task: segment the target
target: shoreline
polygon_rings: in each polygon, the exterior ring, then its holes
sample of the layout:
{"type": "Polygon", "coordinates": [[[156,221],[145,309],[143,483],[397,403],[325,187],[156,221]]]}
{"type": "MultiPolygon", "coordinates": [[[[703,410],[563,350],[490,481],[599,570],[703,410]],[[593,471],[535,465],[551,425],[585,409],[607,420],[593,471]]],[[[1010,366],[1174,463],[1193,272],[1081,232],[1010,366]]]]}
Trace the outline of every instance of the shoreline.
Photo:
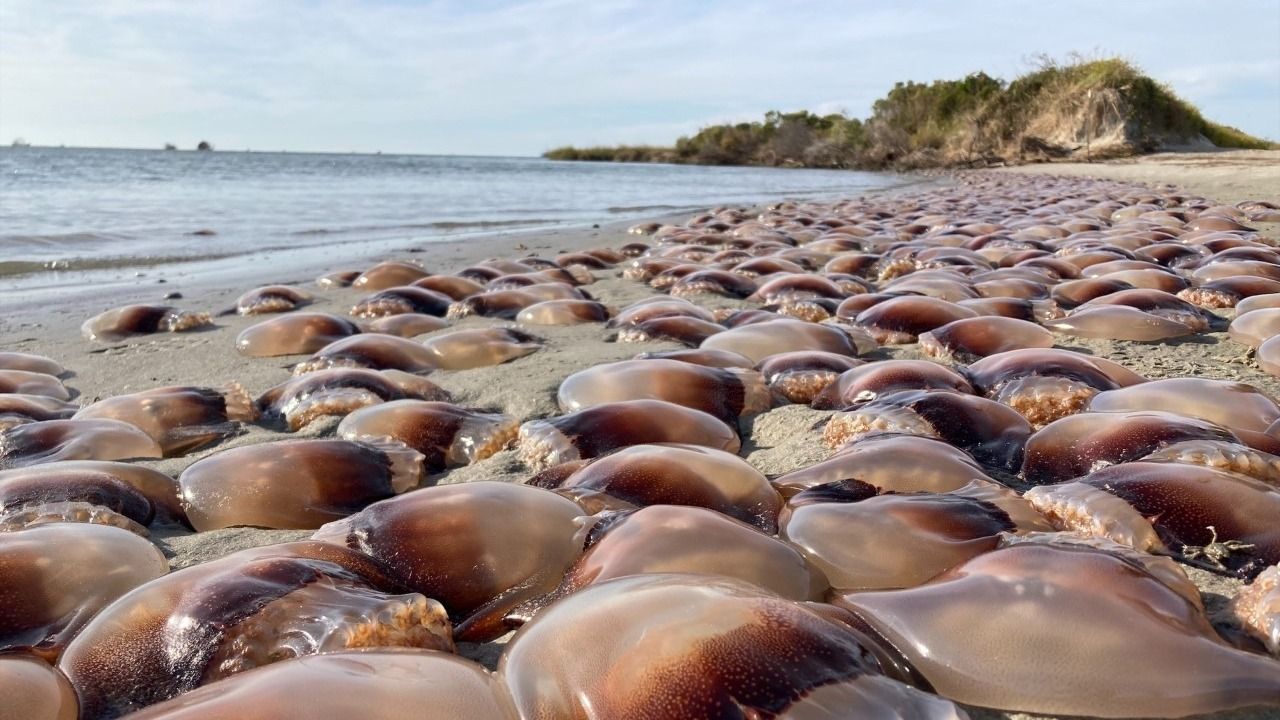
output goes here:
{"type": "MultiPolygon", "coordinates": [[[[67,387],[79,393],[71,401],[83,405],[105,397],[169,385],[219,386],[238,381],[255,397],[292,376],[288,368],[302,356],[251,359],[237,354],[233,340],[242,329],[275,316],[215,316],[215,328],[186,333],[161,333],[103,345],[93,344],[79,336],[79,324],[102,309],[130,302],[158,302],[167,291],[184,293],[174,304],[184,309],[216,312],[232,305],[240,293],[266,283],[296,283],[315,296],[316,301],[300,309],[344,315],[355,301],[369,292],[349,288],[322,290],[312,284],[317,275],[342,269],[359,269],[380,260],[412,258],[434,273],[454,272],[489,257],[534,254],[545,257],[591,247],[613,247],[647,238],[625,232],[636,220],[621,220],[599,226],[512,232],[410,245],[394,251],[354,249],[340,258],[325,254],[291,266],[245,263],[199,275],[177,274],[161,285],[150,275],[114,287],[88,286],[58,298],[22,298],[9,303],[0,296],[0,343],[5,349],[48,355],[68,368],[67,387]]],[[[546,342],[540,351],[509,364],[458,371],[433,371],[429,379],[451,393],[457,405],[506,413],[522,421],[557,414],[556,391],[565,376],[589,366],[684,347],[673,342],[619,343],[612,340],[613,331],[599,324],[526,327],[546,342]]],[[[1280,379],[1263,375],[1256,367],[1239,361],[1240,349],[1219,332],[1203,334],[1185,342],[1147,343],[1057,337],[1055,345],[1119,361],[1154,379],[1186,375],[1241,380],[1280,397],[1280,379]]],[[[770,478],[822,460],[831,453],[816,440],[811,427],[831,414],[802,405],[781,405],[743,423],[741,456],[770,478]]],[[[169,558],[173,569],[211,560],[241,549],[310,537],[313,531],[236,528],[200,533],[158,526],[151,537],[169,558]]],[[[251,424],[224,441],[180,457],[137,462],[175,477],[196,461],[231,448],[263,442],[331,436],[339,419],[327,417],[291,434],[251,424]]],[[[484,480],[518,482],[532,475],[508,449],[485,460],[430,476],[422,486],[484,480]]],[[[659,293],[642,283],[621,279],[616,269],[594,271],[596,281],[581,288],[616,308],[659,293]]],[[[1219,609],[1238,588],[1238,583],[1186,568],[1212,608],[1219,609]]],[[[863,194],[893,196],[950,184],[948,176],[918,177],[918,182],[863,194]]],[[[916,344],[883,346],[866,359],[926,359],[916,344]]],[[[461,654],[493,667],[504,640],[459,648],[461,654]]],[[[513,326],[513,322],[481,317],[458,319],[437,334],[472,328],[513,326]]],[[[966,708],[976,720],[1029,720],[1048,716],[966,708]]],[[[1194,187],[1208,187],[1213,178],[1196,180],[1194,168],[1177,175],[1188,191],[1222,200],[1194,187]]],[[[1267,717],[1265,708],[1212,715],[1221,720],[1267,717]]],[[[752,303],[716,297],[707,304],[720,307],[754,307],[752,303]]],[[[686,221],[692,212],[661,215],[653,221],[686,221]]],[[[1085,166],[1104,177],[1121,163],[1085,166]]],[[[1065,166],[1028,165],[1046,176],[1065,166]]],[[[1280,238],[1280,226],[1267,229],[1273,242],[1280,238]]],[[[1249,182],[1237,170],[1233,183],[1249,182]]]]}

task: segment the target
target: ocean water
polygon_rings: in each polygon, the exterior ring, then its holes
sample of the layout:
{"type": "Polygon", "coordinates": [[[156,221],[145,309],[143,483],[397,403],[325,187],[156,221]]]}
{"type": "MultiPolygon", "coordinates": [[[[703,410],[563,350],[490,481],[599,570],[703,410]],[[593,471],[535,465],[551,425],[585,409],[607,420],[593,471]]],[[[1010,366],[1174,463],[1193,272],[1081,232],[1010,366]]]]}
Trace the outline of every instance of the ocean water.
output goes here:
{"type": "Polygon", "coordinates": [[[253,255],[269,251],[357,244],[370,247],[428,243],[461,235],[575,226],[653,216],[723,204],[749,204],[781,199],[857,194],[902,183],[901,176],[850,171],[555,162],[531,158],[36,148],[0,148],[0,285],[51,287],[63,282],[81,282],[98,272],[253,255]]]}

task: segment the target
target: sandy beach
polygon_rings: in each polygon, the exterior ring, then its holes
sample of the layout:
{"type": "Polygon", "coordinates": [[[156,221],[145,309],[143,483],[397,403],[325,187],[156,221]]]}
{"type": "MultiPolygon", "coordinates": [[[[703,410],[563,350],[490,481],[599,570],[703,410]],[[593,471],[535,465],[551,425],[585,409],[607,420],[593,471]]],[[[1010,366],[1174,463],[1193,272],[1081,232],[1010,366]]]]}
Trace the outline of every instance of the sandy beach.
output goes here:
{"type": "MultiPolygon", "coordinates": [[[[14,300],[0,319],[0,348],[52,357],[72,371],[64,383],[75,392],[74,402],[86,405],[103,398],[168,385],[220,386],[238,381],[255,397],[291,377],[290,367],[302,357],[246,358],[235,350],[235,336],[264,316],[216,315],[213,327],[194,332],[143,336],[120,342],[91,343],[79,334],[82,321],[110,307],[132,302],[160,302],[167,293],[182,293],[172,304],[184,309],[218,312],[232,306],[241,292],[266,283],[293,284],[316,295],[306,310],[344,315],[365,292],[352,289],[319,289],[312,282],[318,275],[335,270],[359,270],[381,260],[398,259],[416,263],[432,273],[451,273],[490,257],[544,256],[595,247],[613,247],[643,239],[626,233],[627,223],[606,223],[597,228],[523,233],[420,245],[410,251],[333,263],[322,257],[291,266],[262,265],[242,271],[176,278],[159,285],[144,275],[136,284],[98,294],[87,288],[56,303],[14,300]]],[[[681,349],[675,342],[619,343],[602,324],[525,327],[546,342],[542,350],[504,365],[461,371],[435,371],[429,377],[462,406],[505,413],[523,421],[557,414],[556,389],[568,375],[597,364],[632,358],[639,353],[681,349]]],[[[1168,184],[1227,203],[1250,199],[1280,200],[1280,151],[1181,155],[1164,154],[1105,164],[1038,165],[995,172],[1090,176],[1151,184],[1168,184]]],[[[1280,379],[1261,372],[1240,344],[1227,340],[1225,332],[1210,332],[1160,344],[1058,337],[1056,346],[1114,360],[1151,379],[1191,376],[1242,381],[1280,398],[1280,379]]],[[[831,414],[801,405],[780,405],[743,423],[743,458],[771,478],[809,465],[830,455],[814,425],[831,414]]],[[[243,548],[309,537],[312,532],[230,529],[201,533],[158,531],[152,535],[175,569],[211,560],[243,548]]],[[[142,463],[175,477],[192,462],[229,448],[293,437],[331,436],[339,419],[327,418],[290,435],[251,425],[229,440],[182,457],[142,463]]],[[[431,476],[425,485],[460,483],[481,479],[521,482],[532,474],[509,449],[486,460],[431,476]]],[[[615,309],[656,294],[648,285],[621,278],[617,269],[595,271],[595,282],[582,288],[615,309]]],[[[1187,567],[1213,619],[1230,625],[1224,610],[1241,583],[1187,567]]],[[[884,346],[865,359],[926,358],[916,344],[884,346]]],[[[437,335],[475,327],[512,326],[510,322],[472,316],[455,322],[437,335]]],[[[493,667],[501,641],[462,648],[463,653],[493,667]]],[[[974,718],[1039,718],[1043,716],[970,709],[974,718]]],[[[1223,719],[1275,717],[1274,710],[1216,714],[1223,719]]],[[[747,302],[714,297],[702,303],[710,307],[754,307],[747,302]]],[[[925,180],[907,190],[944,185],[952,181],[945,177],[925,180]]],[[[1264,235],[1280,243],[1280,224],[1261,225],[1264,235]]],[[[655,218],[658,222],[679,223],[688,215],[655,218]]]]}

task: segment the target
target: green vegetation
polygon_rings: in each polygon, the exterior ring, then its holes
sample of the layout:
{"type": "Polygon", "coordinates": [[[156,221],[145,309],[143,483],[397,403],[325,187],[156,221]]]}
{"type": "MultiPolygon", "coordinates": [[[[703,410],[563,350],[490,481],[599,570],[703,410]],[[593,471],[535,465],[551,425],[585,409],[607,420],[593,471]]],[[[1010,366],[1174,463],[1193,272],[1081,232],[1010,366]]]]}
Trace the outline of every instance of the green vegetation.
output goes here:
{"type": "Polygon", "coordinates": [[[1008,83],[978,71],[959,80],[897,83],[887,95],[874,103],[870,117],[863,121],[840,113],[820,116],[804,111],[790,113],[768,112],[763,121],[708,126],[691,137],[680,137],[673,147],[633,146],[581,148],[561,147],[543,154],[549,159],[635,162],[666,162],[713,165],[756,165],[835,168],[908,168],[1016,163],[1061,158],[1093,159],[1148,152],[1161,148],[1211,144],[1224,148],[1270,149],[1277,145],[1205,119],[1197,109],[1123,59],[1073,59],[1064,65],[1042,57],[1036,69],[1008,83]]]}

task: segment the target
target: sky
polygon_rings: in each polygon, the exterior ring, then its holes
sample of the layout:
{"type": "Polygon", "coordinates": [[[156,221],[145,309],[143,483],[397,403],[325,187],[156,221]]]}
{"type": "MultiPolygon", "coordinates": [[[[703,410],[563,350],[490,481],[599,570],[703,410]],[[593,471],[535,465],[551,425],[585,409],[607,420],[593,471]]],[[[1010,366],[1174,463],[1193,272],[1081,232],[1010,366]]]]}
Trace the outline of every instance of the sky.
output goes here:
{"type": "Polygon", "coordinates": [[[157,148],[168,142],[188,149],[204,138],[221,149],[535,155],[554,146],[632,143],[667,144],[710,123],[756,119],[768,110],[843,111],[862,118],[895,81],[957,78],[977,70],[1008,79],[1030,68],[1038,53],[1124,56],[1201,108],[1205,117],[1280,141],[1280,0],[1195,2],[1130,0],[1030,2],[940,0],[916,2],[697,0],[564,0],[421,2],[410,0],[0,0],[0,144],[20,137],[34,144],[157,148]]]}

